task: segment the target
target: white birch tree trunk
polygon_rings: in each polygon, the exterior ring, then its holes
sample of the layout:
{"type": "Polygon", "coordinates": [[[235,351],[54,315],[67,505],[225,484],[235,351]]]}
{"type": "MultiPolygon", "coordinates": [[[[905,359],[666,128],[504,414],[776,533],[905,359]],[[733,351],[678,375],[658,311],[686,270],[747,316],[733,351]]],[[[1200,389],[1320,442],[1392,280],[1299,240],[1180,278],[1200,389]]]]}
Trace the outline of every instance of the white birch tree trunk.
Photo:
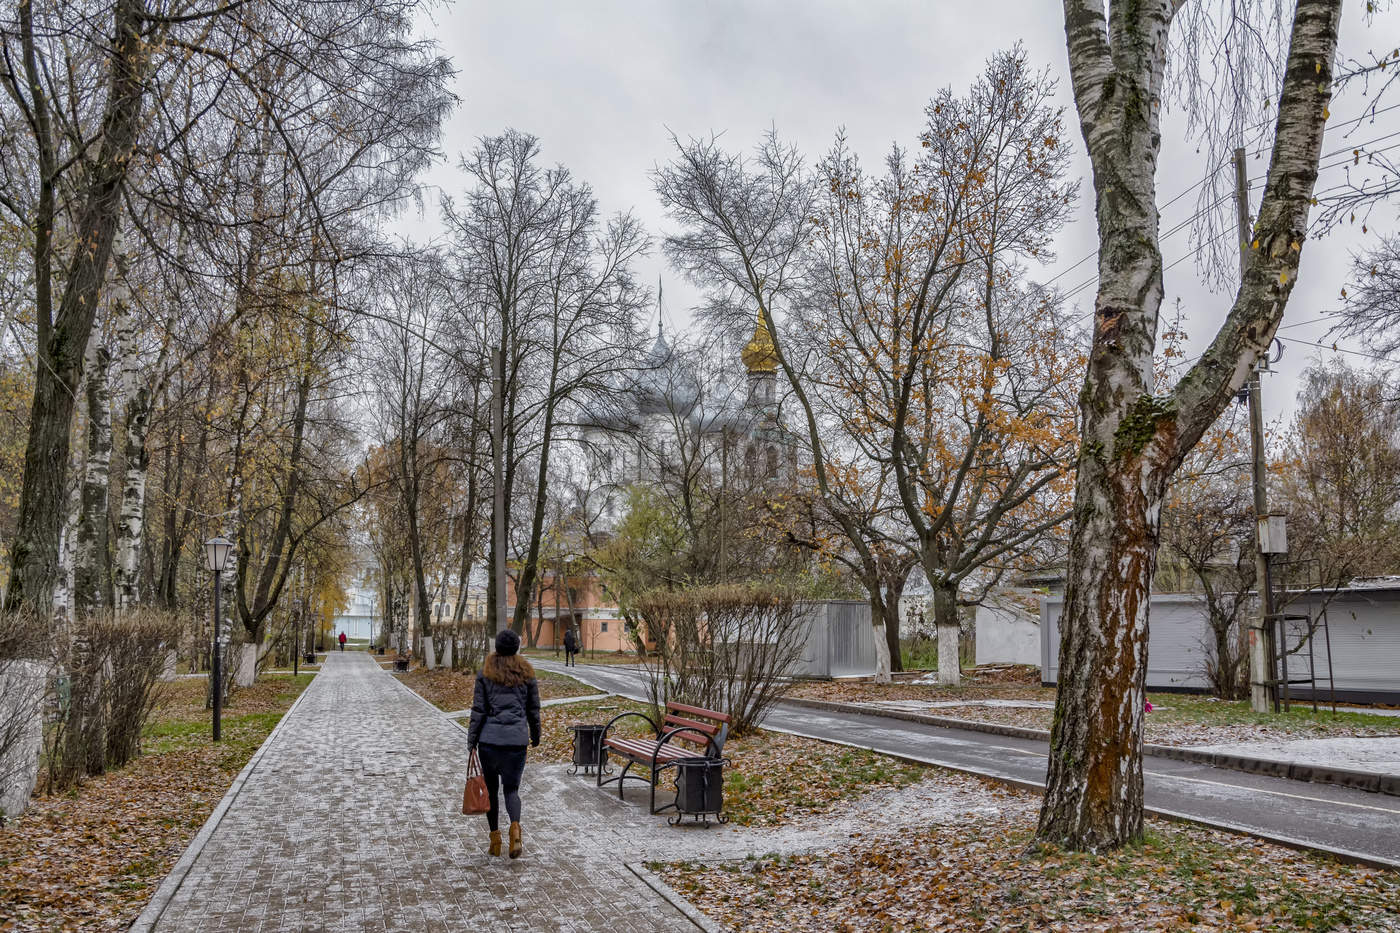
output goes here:
{"type": "MultiPolygon", "coordinates": [[[[78,485],[70,482],[71,487],[68,493],[66,510],[60,538],[58,554],[58,571],[55,586],[54,600],[55,616],[69,623],[74,620],[75,559],[77,530],[80,518],[81,502],[78,485]]],[[[69,471],[70,478],[78,475],[78,465],[73,465],[69,471]]]]}
{"type": "Polygon", "coordinates": [[[1238,390],[1273,338],[1297,275],[1330,95],[1341,0],[1297,0],[1278,114],[1270,172],[1251,241],[1251,255],[1233,306],[1200,360],[1166,396],[1154,396],[1153,357],[1163,289],[1155,174],[1160,146],[1159,114],[1170,23],[1182,0],[1149,0],[1115,3],[1109,18],[1103,0],[1063,0],[1075,101],[1093,170],[1099,238],[1099,280],[1091,354],[1080,400],[1082,432],[1060,649],[1060,672],[1048,774],[1037,836],[1066,848],[1096,851],[1140,839],[1143,827],[1142,737],[1150,587],[1155,565],[1160,508],[1170,476],[1238,390]]]}
{"type": "Polygon", "coordinates": [[[103,568],[107,555],[108,533],[108,490],[113,442],[111,428],[111,398],[109,376],[110,355],[97,334],[88,344],[86,368],[86,459],[80,491],[80,509],[74,557],[74,603],[77,610],[98,608],[106,604],[103,568]]]}
{"type": "MultiPolygon", "coordinates": [[[[140,603],[139,580],[140,558],[143,536],[149,456],[147,441],[153,394],[149,379],[143,379],[136,315],[128,313],[121,316],[116,336],[117,364],[120,380],[124,435],[124,468],[115,553],[115,604],[120,611],[132,608],[140,603]]],[[[156,376],[163,371],[167,351],[164,345],[152,371],[156,376]]]]}

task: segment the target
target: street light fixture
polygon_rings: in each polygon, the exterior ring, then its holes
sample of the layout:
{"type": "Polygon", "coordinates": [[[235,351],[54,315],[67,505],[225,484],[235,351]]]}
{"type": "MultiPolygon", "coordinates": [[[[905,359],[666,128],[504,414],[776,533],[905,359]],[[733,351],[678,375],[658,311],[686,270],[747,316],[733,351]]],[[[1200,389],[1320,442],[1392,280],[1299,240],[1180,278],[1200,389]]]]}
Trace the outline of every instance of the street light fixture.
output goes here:
{"type": "Polygon", "coordinates": [[[233,543],[220,536],[207,540],[204,545],[207,569],[213,573],[213,649],[212,672],[213,706],[212,739],[216,742],[221,741],[222,683],[222,628],[220,616],[220,575],[227,566],[233,550],[233,543]]]}

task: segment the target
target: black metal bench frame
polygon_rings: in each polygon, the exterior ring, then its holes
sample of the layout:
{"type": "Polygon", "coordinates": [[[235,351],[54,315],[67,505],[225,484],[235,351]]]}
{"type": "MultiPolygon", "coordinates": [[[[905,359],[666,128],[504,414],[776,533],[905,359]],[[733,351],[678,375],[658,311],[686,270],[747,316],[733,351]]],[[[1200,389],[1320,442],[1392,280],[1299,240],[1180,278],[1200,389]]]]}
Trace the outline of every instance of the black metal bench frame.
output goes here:
{"type": "Polygon", "coordinates": [[[651,717],[639,712],[623,712],[608,722],[599,741],[600,763],[597,778],[597,787],[617,782],[619,799],[623,798],[624,780],[646,781],[650,790],[649,810],[653,815],[678,807],[674,802],[658,808],[656,804],[656,786],[663,771],[679,758],[694,757],[720,758],[728,734],[730,717],[714,711],[667,702],[663,723],[659,725],[651,717]],[[650,749],[650,755],[610,746],[608,734],[614,724],[628,717],[637,717],[646,722],[655,735],[654,739],[627,740],[641,742],[650,749]],[[717,734],[712,735],[697,726],[683,725],[663,731],[666,720],[685,717],[672,714],[675,709],[691,715],[714,720],[717,734]],[[663,760],[662,753],[676,739],[704,746],[703,755],[691,754],[666,755],[663,760]],[[604,770],[610,754],[626,762],[616,777],[604,779],[604,770]],[[628,774],[633,765],[647,765],[647,774],[628,774]]]}

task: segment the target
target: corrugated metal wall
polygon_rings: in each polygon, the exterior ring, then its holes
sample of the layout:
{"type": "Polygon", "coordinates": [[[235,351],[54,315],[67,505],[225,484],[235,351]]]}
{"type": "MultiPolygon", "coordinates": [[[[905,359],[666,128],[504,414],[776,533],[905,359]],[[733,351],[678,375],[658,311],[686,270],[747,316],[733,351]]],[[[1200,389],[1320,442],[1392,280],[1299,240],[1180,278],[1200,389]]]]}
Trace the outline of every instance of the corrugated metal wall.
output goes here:
{"type": "MultiPolygon", "coordinates": [[[[1154,594],[1150,611],[1147,686],[1156,689],[1205,689],[1209,686],[1204,673],[1203,640],[1209,631],[1201,597],[1191,594],[1154,594]]],[[[1041,597],[1041,633],[1042,681],[1055,684],[1058,680],[1059,620],[1063,607],[1063,594],[1041,597]]]]}
{"type": "Polygon", "coordinates": [[[873,675],[876,667],[874,637],[869,603],[862,601],[827,601],[827,626],[831,676],[873,675]]]}
{"type": "MultiPolygon", "coordinates": [[[[1354,589],[1340,592],[1326,604],[1332,661],[1338,698],[1400,703],[1400,591],[1354,589]]],[[[1319,595],[1293,597],[1285,611],[1317,615],[1325,603],[1319,595]]],[[[1299,677],[1307,668],[1306,647],[1301,654],[1289,657],[1290,676],[1299,677]]],[[[1325,678],[1325,646],[1319,631],[1314,647],[1319,678],[1325,678]]],[[[1321,696],[1326,697],[1328,688],[1325,679],[1321,686],[1321,696]]],[[[1296,696],[1307,691],[1294,686],[1291,693],[1296,696]]],[[[1290,646],[1298,643],[1290,638],[1290,646]]]]}
{"type": "MultiPolygon", "coordinates": [[[[1294,595],[1286,611],[1318,615],[1325,602],[1329,624],[1332,662],[1339,701],[1400,703],[1400,589],[1350,589],[1337,592],[1329,601],[1320,595],[1294,595]]],[[[1205,689],[1207,684],[1203,675],[1206,640],[1210,637],[1202,599],[1192,594],[1156,594],[1152,598],[1149,632],[1147,685],[1156,689],[1205,689]]],[[[1046,683],[1058,682],[1059,618],[1063,608],[1062,594],[1041,599],[1042,640],[1041,645],[1042,680],[1046,683]]],[[[1314,648],[1319,678],[1325,678],[1326,648],[1319,630],[1314,648]]],[[[1297,677],[1307,669],[1307,650],[1290,658],[1291,675],[1297,677]]],[[[1307,695],[1306,688],[1294,687],[1293,695],[1307,695]]],[[[1322,697],[1327,695],[1328,685],[1321,683],[1322,697]]],[[[1290,644],[1297,645],[1296,635],[1290,644]]]]}
{"type": "Polygon", "coordinates": [[[793,672],[795,676],[822,678],[845,676],[870,676],[875,672],[875,646],[869,604],[859,600],[831,600],[808,603],[806,640],[801,661],[793,672]]]}

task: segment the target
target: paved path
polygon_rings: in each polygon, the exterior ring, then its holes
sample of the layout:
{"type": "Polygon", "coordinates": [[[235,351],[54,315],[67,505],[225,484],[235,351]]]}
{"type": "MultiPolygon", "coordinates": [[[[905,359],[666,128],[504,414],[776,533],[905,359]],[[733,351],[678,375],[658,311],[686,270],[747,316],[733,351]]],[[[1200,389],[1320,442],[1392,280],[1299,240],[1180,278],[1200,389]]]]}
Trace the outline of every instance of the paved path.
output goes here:
{"type": "MultiPolygon", "coordinates": [[[[1400,798],[1323,784],[1311,784],[1148,756],[1144,762],[1146,807],[1152,812],[1189,819],[1400,869],[1400,798]]],[[[1043,787],[1048,749],[1044,742],[934,726],[856,712],[828,712],[781,705],[768,714],[764,727],[862,747],[980,774],[1035,788],[1043,787]]],[[[639,699],[644,695],[642,676],[638,670],[616,666],[583,665],[566,672],[589,685],[639,699]]],[[[565,673],[563,666],[546,660],[533,661],[541,669],[565,673]]]]}
{"type": "Polygon", "coordinates": [[[277,732],[154,925],[172,933],[257,933],[311,931],[691,931],[696,927],[623,865],[648,855],[638,831],[649,838],[668,828],[664,821],[597,791],[585,778],[567,778],[562,768],[528,768],[523,795],[526,853],[519,861],[487,856],[485,819],[459,814],[467,733],[404,687],[362,652],[333,653],[277,732]]]}

